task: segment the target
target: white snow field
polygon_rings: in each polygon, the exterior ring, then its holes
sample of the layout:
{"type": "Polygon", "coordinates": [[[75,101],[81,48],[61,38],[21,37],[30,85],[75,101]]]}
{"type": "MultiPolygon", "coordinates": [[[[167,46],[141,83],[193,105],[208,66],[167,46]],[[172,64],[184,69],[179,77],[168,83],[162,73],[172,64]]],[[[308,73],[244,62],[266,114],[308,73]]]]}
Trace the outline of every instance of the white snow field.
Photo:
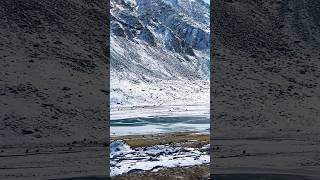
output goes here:
{"type": "Polygon", "coordinates": [[[133,0],[119,1],[111,0],[111,35],[110,39],[111,67],[111,119],[121,119],[135,116],[137,117],[153,115],[171,115],[175,112],[179,115],[193,115],[197,116],[209,113],[209,98],[210,54],[209,5],[203,1],[179,0],[175,1],[165,0],[133,0]],[[188,110],[180,111],[169,110],[173,106],[188,106],[188,110]],[[123,110],[131,110],[127,113],[123,110]],[[201,112],[197,111],[202,108],[201,112]]]}
{"type": "Polygon", "coordinates": [[[178,167],[183,167],[196,165],[205,164],[210,162],[209,145],[206,145],[199,149],[195,148],[185,148],[178,145],[156,145],[151,147],[141,148],[137,148],[133,149],[127,144],[123,140],[113,141],[110,145],[110,154],[111,176],[114,176],[130,172],[149,171],[157,171],[163,168],[178,167]]]}

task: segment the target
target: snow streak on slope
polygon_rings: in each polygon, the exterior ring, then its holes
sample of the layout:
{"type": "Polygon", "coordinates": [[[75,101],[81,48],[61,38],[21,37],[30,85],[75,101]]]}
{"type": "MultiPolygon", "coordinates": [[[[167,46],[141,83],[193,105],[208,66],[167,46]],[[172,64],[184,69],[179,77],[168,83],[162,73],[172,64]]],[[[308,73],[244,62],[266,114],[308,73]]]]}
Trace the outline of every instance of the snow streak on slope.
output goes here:
{"type": "Polygon", "coordinates": [[[121,107],[146,106],[185,105],[209,105],[209,65],[210,61],[209,56],[209,5],[200,0],[111,0],[111,106],[112,112],[121,107]]]}

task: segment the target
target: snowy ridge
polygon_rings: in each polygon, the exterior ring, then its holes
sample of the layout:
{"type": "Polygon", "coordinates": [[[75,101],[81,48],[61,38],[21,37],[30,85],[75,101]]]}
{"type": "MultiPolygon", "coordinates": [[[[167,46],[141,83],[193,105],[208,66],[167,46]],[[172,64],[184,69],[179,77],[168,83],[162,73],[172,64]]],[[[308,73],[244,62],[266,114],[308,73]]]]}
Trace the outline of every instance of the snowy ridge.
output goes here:
{"type": "Polygon", "coordinates": [[[181,146],[177,145],[157,145],[149,147],[141,148],[132,148],[122,140],[117,140],[110,143],[110,152],[111,176],[119,175],[130,172],[149,171],[157,171],[163,168],[182,167],[204,164],[210,163],[209,145],[206,145],[199,149],[195,148],[185,148],[181,146]]]}
{"type": "Polygon", "coordinates": [[[186,105],[203,105],[207,106],[209,112],[209,78],[210,72],[209,43],[210,39],[209,28],[209,5],[200,0],[170,0],[111,0],[111,7],[111,111],[116,111],[122,107],[147,106],[186,105]]]}

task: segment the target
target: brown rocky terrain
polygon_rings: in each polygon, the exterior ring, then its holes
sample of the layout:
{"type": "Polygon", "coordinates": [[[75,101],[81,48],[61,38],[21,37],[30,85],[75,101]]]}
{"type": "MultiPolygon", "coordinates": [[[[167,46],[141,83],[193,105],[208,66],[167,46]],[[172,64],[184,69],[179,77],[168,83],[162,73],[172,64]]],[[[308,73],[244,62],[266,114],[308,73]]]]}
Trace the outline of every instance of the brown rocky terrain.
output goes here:
{"type": "Polygon", "coordinates": [[[41,179],[59,177],[80,176],[89,174],[94,175],[103,175],[107,173],[106,167],[108,158],[106,145],[108,132],[107,119],[108,59],[107,52],[109,48],[106,46],[108,25],[108,2],[101,0],[96,1],[86,0],[60,0],[56,1],[44,0],[32,0],[28,1],[14,0],[5,0],[0,2],[0,38],[0,120],[0,178],[41,179]]]}
{"type": "Polygon", "coordinates": [[[212,64],[211,73],[211,122],[212,133],[211,146],[214,150],[211,161],[214,168],[219,169],[215,173],[229,173],[235,168],[244,168],[236,172],[246,172],[263,170],[273,172],[282,172],[293,173],[288,169],[295,169],[306,170],[307,174],[313,174],[319,169],[318,156],[320,146],[318,137],[320,105],[320,71],[319,67],[320,63],[319,45],[320,39],[319,9],[320,5],[318,1],[310,0],[269,0],[265,1],[255,0],[228,0],[212,2],[212,25],[211,29],[213,42],[211,60],[212,64]],[[250,151],[250,155],[243,155],[250,151]],[[308,172],[311,168],[315,172],[308,172]],[[215,149],[218,145],[219,150],[215,149]]]}

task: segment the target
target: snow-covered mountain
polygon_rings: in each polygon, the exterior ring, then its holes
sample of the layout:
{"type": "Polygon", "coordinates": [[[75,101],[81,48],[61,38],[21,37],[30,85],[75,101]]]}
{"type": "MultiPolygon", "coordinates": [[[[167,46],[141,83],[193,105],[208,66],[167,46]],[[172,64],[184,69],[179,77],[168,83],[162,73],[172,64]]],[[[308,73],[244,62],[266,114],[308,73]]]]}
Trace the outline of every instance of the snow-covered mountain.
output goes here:
{"type": "Polygon", "coordinates": [[[123,106],[144,106],[177,105],[198,105],[209,104],[210,48],[210,20],[209,5],[201,0],[111,0],[111,42],[110,46],[111,58],[111,108],[123,106]]]}

